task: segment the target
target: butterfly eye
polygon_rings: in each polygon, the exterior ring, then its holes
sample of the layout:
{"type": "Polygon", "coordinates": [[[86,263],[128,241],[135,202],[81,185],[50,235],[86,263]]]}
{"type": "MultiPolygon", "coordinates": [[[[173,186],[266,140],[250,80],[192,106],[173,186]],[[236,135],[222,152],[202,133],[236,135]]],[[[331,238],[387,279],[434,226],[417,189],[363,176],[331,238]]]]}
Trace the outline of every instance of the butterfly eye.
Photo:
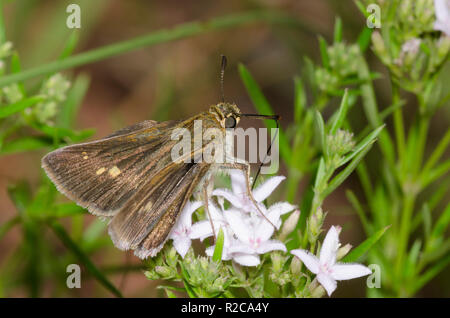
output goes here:
{"type": "Polygon", "coordinates": [[[234,117],[230,116],[225,119],[225,128],[234,128],[236,125],[236,119],[234,117]]]}

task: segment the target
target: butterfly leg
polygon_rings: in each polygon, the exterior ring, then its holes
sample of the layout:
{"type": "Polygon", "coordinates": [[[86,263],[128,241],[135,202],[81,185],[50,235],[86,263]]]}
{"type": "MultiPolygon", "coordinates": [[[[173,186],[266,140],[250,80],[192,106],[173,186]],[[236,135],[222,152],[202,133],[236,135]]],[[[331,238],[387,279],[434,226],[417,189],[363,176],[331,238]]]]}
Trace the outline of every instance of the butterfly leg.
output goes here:
{"type": "Polygon", "coordinates": [[[211,192],[209,188],[209,186],[212,180],[212,177],[207,177],[203,185],[203,190],[202,188],[203,194],[203,200],[204,208],[208,216],[213,234],[214,238],[215,241],[217,238],[213,222],[209,209],[209,198],[211,194],[211,192]]]}
{"type": "Polygon", "coordinates": [[[258,203],[254,197],[252,193],[252,187],[250,183],[250,164],[246,162],[241,161],[239,162],[228,162],[220,164],[221,169],[222,168],[229,169],[237,169],[243,171],[246,177],[246,184],[247,194],[250,199],[255,206],[258,212],[276,229],[278,228],[267,218],[267,217],[261,210],[258,205],[258,203]]]}

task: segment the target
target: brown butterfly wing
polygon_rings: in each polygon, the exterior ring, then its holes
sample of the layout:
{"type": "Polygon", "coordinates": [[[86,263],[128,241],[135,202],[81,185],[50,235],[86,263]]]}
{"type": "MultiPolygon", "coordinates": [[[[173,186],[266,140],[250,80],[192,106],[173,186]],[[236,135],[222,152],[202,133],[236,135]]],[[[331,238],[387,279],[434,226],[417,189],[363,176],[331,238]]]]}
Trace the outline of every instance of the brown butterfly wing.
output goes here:
{"type": "Polygon", "coordinates": [[[168,122],[158,123],[154,121],[147,121],[125,128],[101,140],[64,147],[47,154],[42,161],[42,166],[59,191],[95,215],[106,216],[113,216],[144,184],[146,179],[163,167],[167,163],[159,160],[176,141],[172,141],[167,131],[175,126],[177,122],[168,122]]]}
{"type": "Polygon", "coordinates": [[[194,190],[199,186],[209,169],[209,165],[204,163],[173,163],[168,166],[155,177],[149,180],[146,184],[133,198],[124,205],[120,212],[113,217],[109,225],[109,233],[115,245],[119,248],[125,250],[132,249],[136,250],[135,254],[142,258],[155,255],[158,250],[166,240],[169,233],[176,221],[181,211],[191,196],[194,190]]]}

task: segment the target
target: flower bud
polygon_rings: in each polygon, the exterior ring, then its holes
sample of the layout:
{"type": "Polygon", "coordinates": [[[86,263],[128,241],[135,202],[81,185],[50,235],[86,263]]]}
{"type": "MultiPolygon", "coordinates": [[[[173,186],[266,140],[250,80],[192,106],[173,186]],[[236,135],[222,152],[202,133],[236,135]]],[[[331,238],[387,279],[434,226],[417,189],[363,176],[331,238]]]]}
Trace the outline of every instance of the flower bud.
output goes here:
{"type": "Polygon", "coordinates": [[[167,277],[171,275],[172,273],[170,269],[168,267],[164,266],[156,266],[155,268],[155,272],[161,276],[163,277],[167,277]]]}
{"type": "Polygon", "coordinates": [[[295,211],[291,213],[284,223],[280,234],[280,240],[283,241],[287,238],[288,235],[294,231],[297,225],[300,215],[300,210],[295,210],[295,211]]]}
{"type": "Polygon", "coordinates": [[[329,148],[330,155],[336,155],[340,157],[353,149],[356,143],[353,140],[353,133],[342,129],[338,129],[336,133],[332,135],[331,134],[327,136],[327,144],[329,148]]]}
{"type": "Polygon", "coordinates": [[[352,246],[351,244],[347,244],[339,248],[337,252],[336,257],[337,260],[341,260],[345,255],[347,255],[350,250],[351,250],[352,246]]]}
{"type": "Polygon", "coordinates": [[[291,261],[290,268],[291,271],[294,276],[296,276],[300,274],[301,272],[302,264],[301,260],[297,257],[293,257],[291,261]]]}

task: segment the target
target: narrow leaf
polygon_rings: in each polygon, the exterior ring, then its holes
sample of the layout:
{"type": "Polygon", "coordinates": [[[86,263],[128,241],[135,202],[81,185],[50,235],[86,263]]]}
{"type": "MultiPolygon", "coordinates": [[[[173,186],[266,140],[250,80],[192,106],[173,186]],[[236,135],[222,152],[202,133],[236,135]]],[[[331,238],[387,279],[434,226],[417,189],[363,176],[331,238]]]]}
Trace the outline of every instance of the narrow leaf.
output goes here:
{"type": "Polygon", "coordinates": [[[223,249],[224,241],[224,234],[222,228],[220,228],[216,242],[212,259],[216,262],[220,262],[222,258],[223,249]]]}
{"type": "Polygon", "coordinates": [[[365,155],[371,148],[373,144],[373,142],[367,146],[346,166],[344,170],[339,173],[338,175],[333,178],[326,189],[323,194],[323,198],[327,196],[337,188],[353,171],[365,155]]]}
{"type": "Polygon", "coordinates": [[[390,226],[388,226],[378,231],[370,237],[368,238],[357,247],[355,248],[341,260],[344,262],[348,262],[349,263],[358,261],[368,250],[370,250],[375,243],[379,241],[379,239],[383,236],[385,232],[390,226]]]}
{"type": "Polygon", "coordinates": [[[42,96],[34,96],[29,98],[28,98],[12,104],[0,107],[0,118],[4,118],[12,115],[19,112],[40,102],[46,99],[42,96]]]}
{"type": "Polygon", "coordinates": [[[352,152],[344,157],[339,164],[340,166],[345,164],[351,160],[362,151],[367,147],[373,143],[381,131],[384,127],[384,125],[379,127],[373,131],[368,135],[359,143],[358,144],[352,152]]]}
{"type": "Polygon", "coordinates": [[[62,242],[79,260],[98,281],[102,285],[107,289],[113,294],[118,297],[122,297],[122,294],[92,262],[89,258],[78,246],[70,237],[64,228],[60,224],[56,222],[51,222],[50,226],[62,242]]]}
{"type": "Polygon", "coordinates": [[[333,136],[341,126],[344,121],[346,117],[349,105],[348,99],[349,93],[348,94],[348,89],[346,89],[343,97],[341,103],[337,116],[333,123],[332,127],[330,131],[330,132],[333,136]]]}

